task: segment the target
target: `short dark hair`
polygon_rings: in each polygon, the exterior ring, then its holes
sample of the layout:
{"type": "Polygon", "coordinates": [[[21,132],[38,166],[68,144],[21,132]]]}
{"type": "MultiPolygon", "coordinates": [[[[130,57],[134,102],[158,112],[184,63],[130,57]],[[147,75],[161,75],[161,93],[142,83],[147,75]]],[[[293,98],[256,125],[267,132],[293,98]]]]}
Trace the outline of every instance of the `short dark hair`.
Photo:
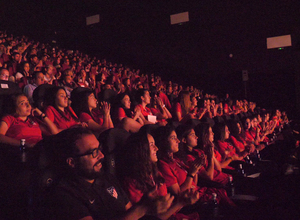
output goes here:
{"type": "Polygon", "coordinates": [[[83,137],[81,136],[93,134],[92,131],[86,128],[80,127],[76,127],[72,128],[66,129],[48,139],[47,143],[45,144],[51,146],[53,149],[54,156],[62,166],[66,165],[65,163],[67,158],[74,156],[78,151],[77,144],[76,146],[76,141],[83,137]]]}
{"type": "Polygon", "coordinates": [[[37,79],[38,74],[41,73],[44,75],[45,74],[41,71],[34,71],[32,75],[32,79],[37,79]]]}
{"type": "Polygon", "coordinates": [[[141,97],[145,95],[146,91],[149,91],[146,89],[138,89],[136,92],[135,98],[137,103],[139,104],[143,102],[142,101],[141,97]]]}

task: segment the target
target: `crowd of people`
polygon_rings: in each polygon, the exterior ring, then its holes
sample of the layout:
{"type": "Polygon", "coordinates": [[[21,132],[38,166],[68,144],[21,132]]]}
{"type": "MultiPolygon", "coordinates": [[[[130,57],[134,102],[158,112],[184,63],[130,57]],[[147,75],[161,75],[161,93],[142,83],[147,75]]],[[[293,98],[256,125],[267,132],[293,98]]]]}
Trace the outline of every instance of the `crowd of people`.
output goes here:
{"type": "MultiPolygon", "coordinates": [[[[14,90],[1,106],[0,143],[17,149],[20,145],[21,140],[25,139],[25,147],[30,150],[47,146],[51,152],[54,166],[59,166],[60,179],[50,192],[40,195],[41,201],[38,208],[45,219],[138,219],[146,216],[161,219],[197,219],[201,218],[203,208],[213,200],[226,210],[236,210],[236,205],[227,193],[232,180],[237,178],[241,164],[247,169],[254,170],[253,163],[260,163],[261,158],[267,159],[279,165],[285,164],[285,154],[280,154],[283,150],[287,155],[297,148],[299,143],[295,138],[288,143],[293,146],[288,150],[276,145],[277,141],[287,139],[283,131],[290,128],[286,112],[282,112],[278,109],[271,111],[257,107],[255,102],[245,100],[233,100],[227,93],[225,97],[208,94],[192,86],[184,87],[171,81],[163,82],[160,76],[144,74],[138,69],[132,69],[121,64],[115,64],[76,51],[61,49],[56,46],[33,41],[24,36],[16,37],[0,31],[0,84],[9,81],[15,84],[14,90]],[[110,129],[124,129],[129,136],[117,153],[122,156],[115,160],[116,177],[102,167],[105,158],[99,136],[110,129]]],[[[12,89],[1,86],[1,90],[12,89]]]]}

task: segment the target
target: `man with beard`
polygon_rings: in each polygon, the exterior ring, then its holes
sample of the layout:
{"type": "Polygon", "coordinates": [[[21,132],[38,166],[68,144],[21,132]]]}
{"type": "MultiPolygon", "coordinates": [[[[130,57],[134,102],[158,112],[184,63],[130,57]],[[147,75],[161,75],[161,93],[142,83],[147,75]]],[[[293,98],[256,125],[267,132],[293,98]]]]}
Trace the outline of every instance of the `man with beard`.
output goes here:
{"type": "Polygon", "coordinates": [[[78,127],[65,130],[51,138],[48,144],[54,148],[53,151],[57,161],[58,165],[57,169],[61,171],[62,177],[53,191],[47,195],[42,203],[42,219],[70,219],[74,220],[79,219],[89,220],[94,219],[138,219],[148,214],[153,215],[166,211],[170,206],[173,200],[168,193],[167,197],[160,198],[156,198],[154,192],[149,194],[139,203],[133,206],[129,201],[125,193],[116,179],[112,175],[105,173],[102,169],[102,163],[104,156],[101,151],[101,146],[92,132],[82,127],[78,127]]]}

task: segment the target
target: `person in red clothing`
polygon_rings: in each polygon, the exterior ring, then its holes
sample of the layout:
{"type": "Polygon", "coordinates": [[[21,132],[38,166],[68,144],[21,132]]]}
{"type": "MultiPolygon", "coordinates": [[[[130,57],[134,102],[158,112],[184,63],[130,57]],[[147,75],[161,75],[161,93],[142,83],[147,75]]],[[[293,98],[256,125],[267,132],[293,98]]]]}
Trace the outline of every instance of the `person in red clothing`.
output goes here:
{"type": "MultiPolygon", "coordinates": [[[[174,155],[186,165],[191,168],[192,163],[198,160],[202,161],[203,165],[200,169],[197,174],[198,178],[198,184],[200,184],[204,179],[214,181],[226,186],[229,180],[229,175],[222,172],[221,167],[219,163],[214,156],[214,147],[212,143],[213,139],[213,134],[210,127],[207,123],[202,123],[204,124],[199,124],[198,132],[201,137],[201,142],[207,143],[204,148],[207,152],[205,156],[205,152],[199,149],[195,149],[198,144],[198,138],[192,126],[186,125],[182,125],[177,128],[178,134],[181,140],[180,145],[180,151],[174,155]],[[207,158],[207,161],[204,160],[207,158]]],[[[226,190],[223,188],[215,189],[217,188],[207,188],[205,194],[209,194],[209,192],[215,192],[218,196],[221,201],[225,204],[234,205],[227,195],[226,190]]]]}
{"type": "MultiPolygon", "coordinates": [[[[258,127],[258,123],[257,118],[258,117],[254,116],[250,118],[245,118],[244,121],[245,135],[245,139],[248,144],[254,144],[257,150],[261,150],[265,148],[265,143],[264,145],[261,141],[263,136],[265,137],[266,135],[261,136],[260,133],[260,128],[258,127]]],[[[251,151],[250,153],[252,153],[251,151]]]]}
{"type": "Polygon", "coordinates": [[[194,113],[190,113],[191,106],[190,93],[187,91],[182,91],[179,93],[178,100],[174,105],[173,107],[174,111],[174,118],[176,121],[184,123],[185,122],[189,119],[194,118],[195,118],[195,114],[194,113]]]}
{"type": "Polygon", "coordinates": [[[251,143],[247,143],[245,139],[244,138],[243,131],[242,127],[240,123],[232,119],[227,122],[228,128],[230,132],[230,140],[231,144],[235,147],[237,153],[238,152],[240,154],[244,152],[251,152],[251,153],[255,151],[255,145],[251,143]]]}
{"type": "Polygon", "coordinates": [[[13,95],[8,101],[7,104],[7,115],[2,118],[0,124],[0,142],[14,146],[20,146],[20,139],[25,139],[27,147],[33,147],[38,141],[42,140],[42,134],[55,134],[58,132],[56,127],[46,115],[36,108],[32,109],[27,97],[23,94],[13,95]]]}
{"type": "Polygon", "coordinates": [[[201,123],[195,127],[195,130],[191,129],[188,133],[187,131],[185,137],[186,146],[190,149],[187,154],[190,154],[192,159],[204,156],[206,159],[205,165],[201,168],[198,174],[201,178],[214,181],[223,184],[221,185],[226,185],[229,179],[229,175],[222,172],[222,166],[216,157],[217,155],[213,141],[214,141],[214,134],[211,127],[208,123],[201,123]],[[197,144],[192,142],[193,137],[198,139],[197,144]]]}
{"type": "Polygon", "coordinates": [[[44,106],[46,106],[45,113],[48,117],[56,126],[59,131],[75,126],[81,125],[84,126],[88,126],[84,123],[80,123],[77,116],[73,110],[69,105],[69,101],[65,90],[64,87],[60,87],[56,86],[55,87],[49,88],[46,92],[44,99],[44,106]]]}
{"type": "Polygon", "coordinates": [[[159,149],[160,156],[159,163],[159,170],[162,174],[169,192],[176,195],[187,189],[194,189],[198,191],[200,195],[199,201],[204,202],[210,201],[212,198],[212,193],[218,193],[217,201],[222,203],[226,205],[234,206],[233,202],[227,197],[225,193],[221,194],[219,190],[214,188],[200,187],[197,186],[198,180],[198,174],[203,165],[202,166],[203,160],[201,157],[196,159],[188,165],[183,161],[175,156],[173,155],[179,151],[179,145],[180,141],[177,137],[177,135],[173,127],[165,126],[163,127],[159,127],[156,131],[155,140],[159,149]]]}
{"type": "MultiPolygon", "coordinates": [[[[123,158],[123,164],[119,167],[120,169],[121,178],[124,184],[124,188],[132,204],[139,203],[143,196],[150,193],[160,196],[165,196],[168,194],[164,178],[158,170],[156,164],[158,160],[157,155],[158,150],[153,137],[146,129],[141,129],[138,133],[131,135],[127,141],[124,149],[123,158]]],[[[161,219],[167,219],[176,212],[180,210],[183,206],[193,204],[199,200],[199,193],[192,190],[187,190],[179,195],[177,199],[172,204],[170,208],[166,212],[162,213],[158,217],[161,219]]],[[[177,217],[180,214],[176,214],[177,217]]]]}
{"type": "Polygon", "coordinates": [[[160,156],[159,165],[159,169],[163,176],[165,180],[166,185],[168,189],[172,194],[177,195],[181,192],[191,188],[197,188],[197,174],[202,165],[200,161],[194,163],[188,171],[184,168],[176,161],[173,154],[179,151],[179,145],[180,141],[177,137],[177,135],[174,128],[167,126],[157,128],[154,138],[156,142],[159,149],[160,156]]]}
{"type": "Polygon", "coordinates": [[[168,109],[160,97],[158,97],[158,93],[160,93],[155,90],[157,89],[153,89],[152,91],[151,89],[151,100],[150,109],[153,114],[157,116],[157,120],[160,125],[165,126],[167,123],[167,119],[171,119],[172,117],[172,116],[168,109]]]}
{"type": "Polygon", "coordinates": [[[136,97],[136,102],[138,103],[135,108],[135,111],[141,111],[142,114],[146,120],[144,120],[144,124],[153,124],[157,122],[158,122],[157,119],[162,119],[163,117],[161,113],[161,112],[156,111],[154,112],[153,113],[151,109],[147,107],[151,102],[151,97],[149,91],[146,89],[138,89],[135,95],[136,97]],[[156,116],[156,118],[155,122],[153,121],[149,121],[149,116],[156,116]]]}
{"type": "Polygon", "coordinates": [[[72,91],[71,96],[72,101],[71,105],[75,112],[79,117],[80,122],[87,123],[87,128],[93,131],[96,137],[101,133],[106,130],[114,127],[110,114],[110,104],[106,102],[101,102],[101,108],[98,107],[98,102],[92,90],[88,89],[79,88],[72,91]],[[81,89],[83,91],[76,91],[81,89]]]}
{"type": "Polygon", "coordinates": [[[126,93],[120,93],[117,97],[118,102],[117,104],[115,120],[114,119],[115,124],[120,126],[126,130],[126,131],[134,133],[138,132],[140,128],[144,125],[144,121],[146,120],[139,109],[137,109],[134,111],[131,110],[131,105],[130,96],[126,93]]]}
{"type": "Polygon", "coordinates": [[[242,160],[246,155],[247,157],[248,152],[242,152],[241,154],[237,153],[236,149],[234,147],[229,141],[229,137],[230,133],[228,128],[226,124],[224,123],[219,123],[214,126],[214,131],[215,137],[217,144],[218,150],[221,155],[221,159],[219,162],[221,163],[221,167],[224,168],[230,168],[224,165],[228,165],[227,161],[238,160],[242,160]]]}

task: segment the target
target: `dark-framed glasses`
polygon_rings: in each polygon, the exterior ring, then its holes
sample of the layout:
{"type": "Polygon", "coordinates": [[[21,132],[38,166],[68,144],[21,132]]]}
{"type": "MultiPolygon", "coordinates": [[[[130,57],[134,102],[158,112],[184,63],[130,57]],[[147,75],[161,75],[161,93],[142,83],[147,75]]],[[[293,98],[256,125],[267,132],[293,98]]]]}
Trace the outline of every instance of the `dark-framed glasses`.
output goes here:
{"type": "Polygon", "coordinates": [[[100,153],[102,149],[102,146],[99,146],[99,147],[92,150],[83,154],[81,154],[73,156],[75,158],[77,158],[88,155],[92,155],[93,158],[96,158],[100,153]]]}

